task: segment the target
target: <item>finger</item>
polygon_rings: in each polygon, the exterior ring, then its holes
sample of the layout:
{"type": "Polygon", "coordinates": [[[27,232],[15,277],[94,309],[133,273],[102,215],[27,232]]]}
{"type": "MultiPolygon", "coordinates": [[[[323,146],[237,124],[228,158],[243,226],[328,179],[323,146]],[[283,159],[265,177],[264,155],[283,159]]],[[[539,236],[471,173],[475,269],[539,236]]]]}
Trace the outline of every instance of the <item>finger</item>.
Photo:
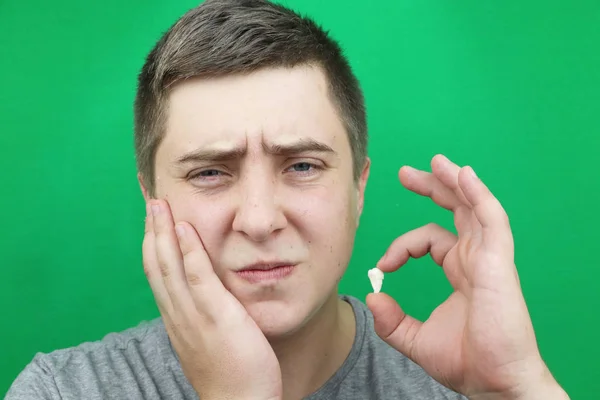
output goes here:
{"type": "Polygon", "coordinates": [[[447,187],[432,174],[424,171],[418,170],[408,166],[403,166],[399,172],[399,179],[403,186],[417,194],[431,198],[435,203],[444,208],[452,211],[462,204],[461,200],[457,197],[453,190],[447,187]]]}
{"type": "Polygon", "coordinates": [[[215,272],[209,257],[199,236],[196,231],[190,224],[183,222],[179,222],[176,226],[176,230],[179,240],[180,250],[183,257],[184,270],[187,283],[190,289],[191,295],[197,307],[198,312],[206,316],[214,318],[218,315],[221,304],[218,299],[222,299],[229,294],[215,272]]]}
{"type": "Polygon", "coordinates": [[[458,239],[455,235],[438,225],[432,223],[408,232],[395,239],[388,249],[386,253],[378,263],[377,266],[382,272],[392,272],[396,270],[406,263],[411,258],[419,258],[430,252],[432,259],[441,267],[447,254],[456,243],[458,239]]]}
{"type": "Polygon", "coordinates": [[[406,356],[414,361],[413,352],[413,345],[423,323],[406,314],[394,299],[384,293],[371,293],[367,296],[366,303],[374,318],[374,328],[376,332],[383,340],[406,356]]]}
{"type": "Polygon", "coordinates": [[[183,264],[183,259],[175,233],[173,220],[171,210],[166,201],[154,200],[151,204],[151,210],[153,215],[156,246],[156,254],[161,276],[172,303],[182,311],[190,312],[193,305],[190,291],[187,285],[183,264]]]}
{"type": "Polygon", "coordinates": [[[432,158],[431,165],[433,175],[447,187],[451,189],[463,204],[470,206],[472,206],[464,194],[458,183],[458,174],[461,168],[446,157],[444,155],[438,154],[432,158]]]}
{"type": "MultiPolygon", "coordinates": [[[[431,164],[433,173],[458,196],[462,203],[466,205],[471,210],[472,205],[465,195],[458,182],[458,175],[461,168],[446,157],[438,153],[432,160],[431,164]]],[[[478,236],[481,232],[481,226],[478,220],[469,213],[468,223],[466,220],[460,225],[464,231],[468,230],[478,236]]]]}
{"type": "Polygon", "coordinates": [[[148,281],[161,314],[164,312],[169,313],[172,308],[171,300],[163,281],[156,256],[155,237],[153,226],[153,216],[150,208],[150,204],[146,204],[146,209],[145,232],[142,245],[143,265],[145,275],[148,281]]]}
{"type": "Polygon", "coordinates": [[[478,223],[474,223],[472,222],[475,218],[471,209],[471,208],[465,205],[461,205],[455,210],[454,215],[454,224],[456,228],[457,234],[461,237],[472,234],[472,232],[478,230],[478,223]]]}
{"type": "Polygon", "coordinates": [[[488,188],[476,175],[472,168],[468,166],[461,169],[459,176],[459,183],[465,195],[473,206],[474,213],[483,230],[483,239],[486,246],[494,246],[498,251],[508,246],[512,249],[513,243],[513,239],[508,217],[504,209],[498,200],[491,192],[488,188]]]}
{"type": "Polygon", "coordinates": [[[454,212],[454,221],[456,229],[459,235],[468,234],[472,229],[472,221],[470,206],[461,201],[454,190],[445,185],[436,177],[433,174],[406,166],[402,168],[399,173],[400,180],[403,185],[410,190],[418,194],[429,197],[437,204],[446,209],[454,212]]]}

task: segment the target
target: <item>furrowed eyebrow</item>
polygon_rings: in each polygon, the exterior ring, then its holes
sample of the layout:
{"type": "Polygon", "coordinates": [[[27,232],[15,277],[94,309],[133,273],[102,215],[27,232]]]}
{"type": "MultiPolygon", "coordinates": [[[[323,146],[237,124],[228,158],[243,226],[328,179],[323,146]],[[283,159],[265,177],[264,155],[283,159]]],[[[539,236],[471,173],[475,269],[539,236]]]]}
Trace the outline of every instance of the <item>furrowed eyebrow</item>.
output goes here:
{"type": "Polygon", "coordinates": [[[335,154],[336,152],[329,146],[321,142],[319,142],[313,139],[302,139],[298,141],[288,144],[263,144],[263,148],[267,153],[275,155],[296,155],[302,153],[314,152],[319,153],[330,153],[335,154]]]}
{"type": "MultiPolygon", "coordinates": [[[[181,165],[196,162],[224,162],[242,158],[246,153],[246,149],[241,147],[229,149],[203,148],[194,150],[183,155],[175,161],[175,165],[181,165]]],[[[280,156],[291,156],[303,153],[326,153],[337,154],[330,146],[313,139],[302,139],[288,144],[263,144],[263,150],[269,154],[280,156]]]]}
{"type": "Polygon", "coordinates": [[[175,163],[179,165],[194,162],[217,162],[230,161],[234,159],[243,157],[247,151],[242,148],[234,148],[226,150],[214,149],[198,149],[185,154],[177,159],[175,163]]]}

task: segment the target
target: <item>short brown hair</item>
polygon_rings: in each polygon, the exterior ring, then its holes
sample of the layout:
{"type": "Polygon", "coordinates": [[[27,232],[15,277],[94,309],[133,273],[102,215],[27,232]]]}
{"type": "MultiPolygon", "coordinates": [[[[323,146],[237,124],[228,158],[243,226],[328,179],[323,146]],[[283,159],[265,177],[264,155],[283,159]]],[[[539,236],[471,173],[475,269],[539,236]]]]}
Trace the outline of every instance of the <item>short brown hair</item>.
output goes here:
{"type": "Polygon", "coordinates": [[[170,86],[191,78],[210,78],[233,74],[243,74],[270,67],[292,67],[304,64],[315,65],[322,68],[329,83],[330,94],[348,134],[353,157],[354,179],[358,179],[365,161],[367,150],[367,121],[363,95],[360,85],[338,43],[310,18],[301,16],[288,8],[265,0],[208,0],[183,15],[159,40],[148,56],[138,78],[138,86],[134,109],[134,138],[137,167],[150,194],[154,194],[154,168],[156,151],[164,136],[170,86]]]}

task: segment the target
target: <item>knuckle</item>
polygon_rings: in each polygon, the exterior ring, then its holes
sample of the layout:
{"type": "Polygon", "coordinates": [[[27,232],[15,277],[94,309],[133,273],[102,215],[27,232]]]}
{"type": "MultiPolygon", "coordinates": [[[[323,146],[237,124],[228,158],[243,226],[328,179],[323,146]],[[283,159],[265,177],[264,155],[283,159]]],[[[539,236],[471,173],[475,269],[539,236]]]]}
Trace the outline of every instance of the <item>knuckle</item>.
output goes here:
{"type": "Polygon", "coordinates": [[[203,281],[198,273],[191,271],[187,271],[186,269],[186,279],[189,285],[192,286],[197,286],[202,285],[203,281]]]}
{"type": "Polygon", "coordinates": [[[185,329],[182,329],[183,325],[180,323],[169,318],[169,321],[165,323],[165,328],[170,334],[170,339],[179,344],[183,341],[185,342],[185,334],[184,336],[185,329]]]}
{"type": "Polygon", "coordinates": [[[148,279],[152,277],[153,273],[152,272],[152,268],[149,262],[144,259],[143,264],[143,270],[145,275],[148,279]]]}
{"type": "Polygon", "coordinates": [[[170,276],[170,269],[168,265],[164,260],[160,260],[158,263],[159,269],[162,276],[165,277],[165,278],[170,276]]]}
{"type": "Polygon", "coordinates": [[[438,231],[443,229],[441,226],[436,223],[432,222],[431,222],[426,225],[425,224],[425,229],[431,231],[438,231]]]}
{"type": "Polygon", "coordinates": [[[390,246],[390,248],[392,251],[396,251],[397,248],[402,248],[403,246],[403,244],[406,240],[406,234],[398,237],[393,240],[390,246]]]}

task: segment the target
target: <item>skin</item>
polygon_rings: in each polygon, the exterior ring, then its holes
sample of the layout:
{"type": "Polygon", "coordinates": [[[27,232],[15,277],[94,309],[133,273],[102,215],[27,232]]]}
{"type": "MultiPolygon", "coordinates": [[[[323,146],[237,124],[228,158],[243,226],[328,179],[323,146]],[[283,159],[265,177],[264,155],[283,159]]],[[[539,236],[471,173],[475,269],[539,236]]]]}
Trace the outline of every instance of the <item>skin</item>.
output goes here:
{"type": "Polygon", "coordinates": [[[553,378],[539,353],[533,328],[520,286],[514,259],[514,244],[508,217],[500,203],[469,166],[461,168],[442,155],[432,158],[432,174],[404,166],[399,173],[400,181],[406,188],[431,199],[438,205],[453,212],[458,236],[434,224],[427,225],[402,235],[395,240],[378,263],[378,268],[385,272],[395,271],[413,257],[421,257],[429,253],[436,263],[441,266],[454,291],[445,302],[439,305],[424,323],[404,313],[399,305],[390,297],[382,293],[367,296],[367,304],[374,315],[376,332],[388,343],[424,368],[429,374],[444,385],[473,399],[567,399],[567,395],[553,378]]]}
{"type": "MultiPolygon", "coordinates": [[[[370,163],[367,159],[358,182],[352,179],[352,158],[346,133],[328,95],[326,81],[319,68],[304,66],[291,69],[268,69],[248,75],[189,81],[175,88],[171,95],[166,137],[156,154],[156,193],[153,199],[141,183],[149,207],[143,249],[145,271],[170,337],[186,375],[201,398],[272,399],[301,398],[315,391],[341,366],[353,343],[355,320],[349,305],[337,299],[337,285],[348,265],[363,204],[370,163]],[[248,283],[235,271],[254,262],[285,261],[295,265],[292,275],[275,283],[248,283]]],[[[383,293],[368,296],[367,303],[375,317],[377,333],[389,344],[420,364],[428,373],[443,384],[472,398],[508,399],[567,398],[541,360],[514,266],[512,234],[502,206],[468,167],[462,169],[440,155],[432,160],[432,173],[402,168],[399,181],[407,188],[430,198],[454,212],[459,238],[433,224],[402,235],[392,245],[377,267],[390,273],[409,259],[430,253],[443,267],[456,292],[423,324],[405,315],[393,299],[383,293]]]]}
{"type": "MultiPolygon", "coordinates": [[[[190,309],[164,309],[163,317],[177,325],[185,324],[178,315],[221,313],[225,303],[233,308],[231,321],[239,320],[242,327],[225,329],[240,335],[222,346],[225,354],[243,354],[236,341],[252,348],[265,347],[265,337],[276,355],[284,384],[280,391],[290,398],[300,398],[317,389],[340,367],[352,346],[355,324],[352,308],[337,298],[337,286],[349,262],[362,207],[369,166],[368,160],[358,183],[354,181],[350,146],[343,126],[328,96],[326,79],[319,68],[304,67],[261,71],[248,76],[230,76],[213,80],[195,80],[179,86],[172,92],[166,136],[156,154],[156,196],[161,212],[148,227],[144,252],[147,274],[159,303],[170,303],[165,291],[177,298],[188,292],[181,251],[177,247],[174,223],[181,220],[196,240],[194,245],[203,266],[192,280],[202,287],[191,291],[203,295],[202,305],[186,303],[190,309]],[[297,265],[292,275],[276,284],[251,284],[240,278],[235,271],[254,262],[281,260],[297,265]],[[260,346],[250,341],[247,327],[264,335],[260,346]]],[[[208,367],[198,367],[191,360],[188,376],[198,391],[205,391],[217,380],[197,377],[213,376],[208,367]]],[[[245,370],[261,372],[269,362],[253,353],[247,360],[232,360],[232,364],[243,365],[245,370]]],[[[178,354],[193,354],[190,344],[204,339],[191,335],[181,343],[178,354]]],[[[258,377],[221,386],[244,388],[247,382],[263,380],[258,377]]],[[[172,337],[178,338],[183,334],[180,326],[170,328],[172,337]]],[[[232,335],[215,327],[215,337],[232,335]]],[[[205,351],[192,358],[210,360],[205,351]]],[[[185,325],[194,325],[194,318],[189,317],[185,325]]],[[[148,191],[142,186],[145,197],[149,200],[148,191]]],[[[193,267],[185,265],[186,273],[193,267]]]]}

